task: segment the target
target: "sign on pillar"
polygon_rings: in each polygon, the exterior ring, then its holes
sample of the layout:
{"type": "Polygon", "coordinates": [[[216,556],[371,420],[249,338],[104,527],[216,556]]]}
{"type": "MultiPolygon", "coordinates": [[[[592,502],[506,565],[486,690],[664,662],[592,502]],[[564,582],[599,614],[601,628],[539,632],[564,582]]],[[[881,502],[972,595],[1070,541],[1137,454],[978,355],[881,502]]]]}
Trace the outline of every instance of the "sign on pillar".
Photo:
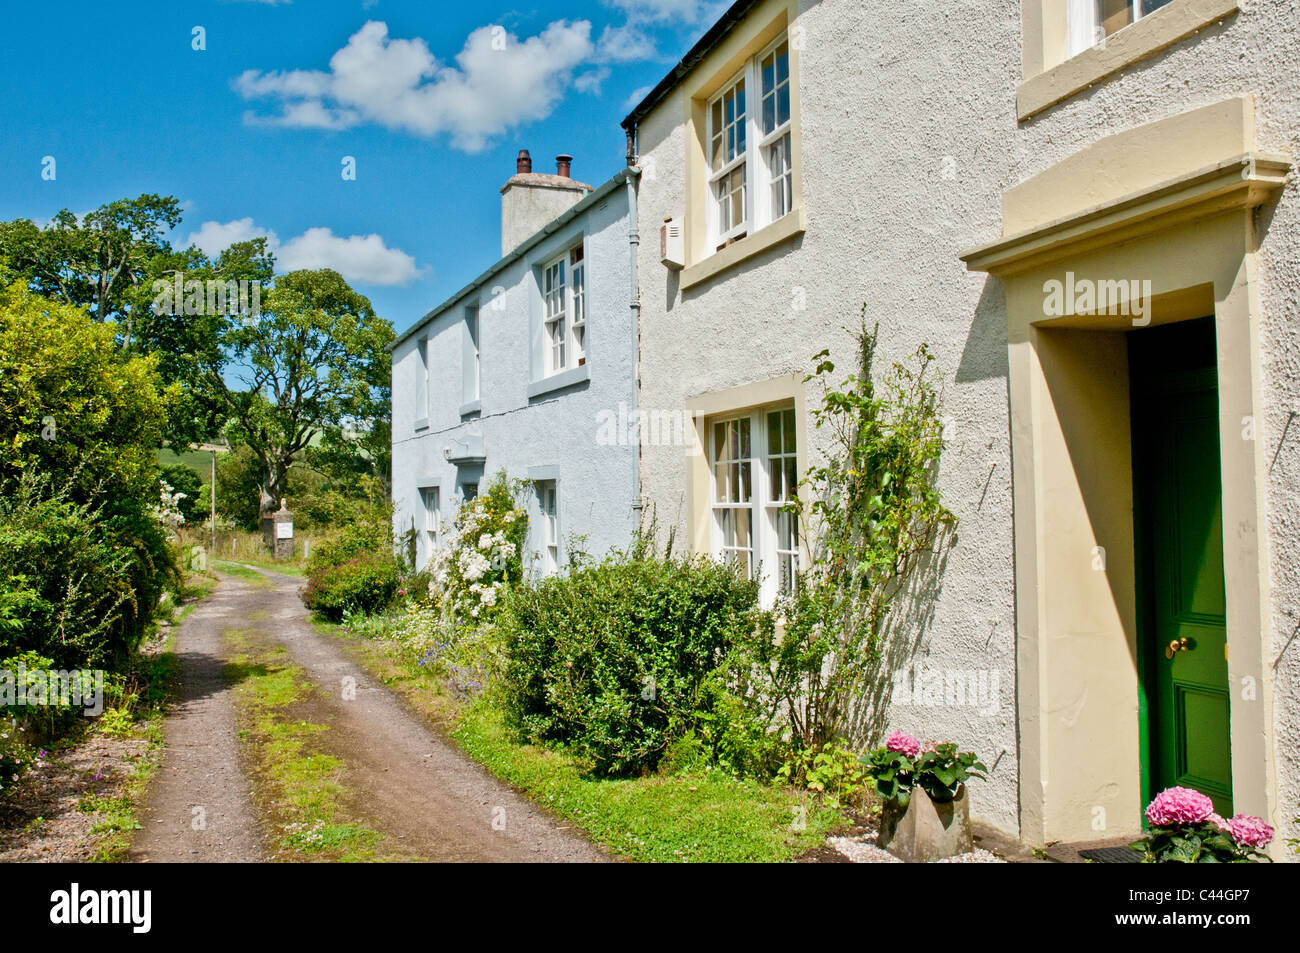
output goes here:
{"type": "Polygon", "coordinates": [[[272,515],[274,543],[274,549],[273,554],[275,559],[292,559],[294,552],[294,538],[293,515],[285,506],[283,499],[280,509],[272,515]]]}

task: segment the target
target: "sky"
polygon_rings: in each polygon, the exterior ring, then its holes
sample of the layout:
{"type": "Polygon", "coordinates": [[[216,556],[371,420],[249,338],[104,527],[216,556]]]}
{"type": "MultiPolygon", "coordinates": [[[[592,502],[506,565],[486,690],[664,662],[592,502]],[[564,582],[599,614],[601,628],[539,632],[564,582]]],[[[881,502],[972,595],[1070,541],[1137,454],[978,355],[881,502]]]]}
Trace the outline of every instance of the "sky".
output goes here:
{"type": "Polygon", "coordinates": [[[401,332],[500,257],[500,188],[514,172],[517,150],[529,149],[537,172],[553,172],[556,154],[573,154],[573,178],[598,186],[623,167],[626,144],[620,121],[726,8],[727,0],[491,0],[487,3],[402,0],[130,0],[6,4],[0,22],[0,221],[24,217],[43,223],[64,207],[80,215],[112,200],[154,192],[180,200],[185,218],[170,240],[214,253],[231,242],[266,234],[276,251],[278,271],[333,266],[401,332]]]}

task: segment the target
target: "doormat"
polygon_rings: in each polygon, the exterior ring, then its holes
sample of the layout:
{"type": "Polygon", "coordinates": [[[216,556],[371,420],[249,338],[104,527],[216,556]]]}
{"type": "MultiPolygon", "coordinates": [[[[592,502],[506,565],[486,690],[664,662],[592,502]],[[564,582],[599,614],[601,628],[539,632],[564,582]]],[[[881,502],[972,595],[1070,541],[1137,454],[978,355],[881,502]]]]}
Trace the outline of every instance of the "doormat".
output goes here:
{"type": "Polygon", "coordinates": [[[1141,863],[1143,858],[1141,854],[1127,847],[1103,847],[1101,848],[1083,849],[1078,852],[1080,858],[1100,863],[1141,863]]]}

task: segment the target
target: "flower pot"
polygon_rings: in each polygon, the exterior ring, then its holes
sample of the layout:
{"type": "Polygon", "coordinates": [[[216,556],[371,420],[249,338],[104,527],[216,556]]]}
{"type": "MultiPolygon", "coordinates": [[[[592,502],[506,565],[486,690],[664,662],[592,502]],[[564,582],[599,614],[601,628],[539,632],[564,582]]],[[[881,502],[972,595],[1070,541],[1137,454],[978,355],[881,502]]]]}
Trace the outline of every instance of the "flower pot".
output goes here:
{"type": "Polygon", "coordinates": [[[894,800],[883,802],[878,845],[906,862],[925,863],[968,852],[973,848],[966,788],[962,784],[955,799],[947,802],[934,802],[921,787],[914,787],[907,807],[903,808],[894,800]]]}

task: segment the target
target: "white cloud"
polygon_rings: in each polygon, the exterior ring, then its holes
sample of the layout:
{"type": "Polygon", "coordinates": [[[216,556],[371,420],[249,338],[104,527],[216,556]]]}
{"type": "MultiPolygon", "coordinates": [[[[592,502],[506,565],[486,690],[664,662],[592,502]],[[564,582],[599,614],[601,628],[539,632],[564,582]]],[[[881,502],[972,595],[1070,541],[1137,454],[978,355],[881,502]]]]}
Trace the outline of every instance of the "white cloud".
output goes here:
{"type": "Polygon", "coordinates": [[[278,240],[274,232],[256,226],[252,218],[248,217],[224,223],[213,221],[204,222],[197,231],[192,232],[185,241],[186,246],[195,245],[209,257],[217,255],[233,243],[247,241],[256,238],[267,238],[269,247],[273,249],[278,246],[278,240]]]}
{"type": "Polygon", "coordinates": [[[206,221],[186,239],[186,244],[198,246],[206,255],[215,256],[232,243],[260,237],[266,238],[268,247],[276,256],[277,271],[330,268],[337,271],[351,283],[382,286],[405,286],[428,270],[417,266],[413,257],[397,248],[389,248],[379,234],[336,236],[328,227],[315,227],[282,243],[274,231],[256,225],[251,217],[224,222],[206,221]]]}
{"type": "Polygon", "coordinates": [[[399,249],[388,248],[379,234],[346,236],[335,236],[328,227],[315,227],[287,241],[277,252],[277,264],[286,271],[327,268],[337,271],[349,282],[383,286],[406,285],[423,274],[424,270],[417,267],[414,258],[399,249]]]}
{"type": "MultiPolygon", "coordinates": [[[[246,99],[268,98],[278,101],[281,110],[269,116],[250,114],[247,121],[303,127],[341,129],[368,122],[426,137],[448,134],[454,146],[471,153],[485,149],[491,139],[518,125],[547,117],[565,93],[575,69],[602,56],[592,39],[589,21],[555,21],[539,34],[521,41],[500,26],[484,26],[471,33],[453,65],[437,61],[423,39],[390,39],[386,23],[370,20],[331,57],[328,70],[247,71],[235,79],[234,88],[246,99]]],[[[626,55],[637,48],[632,37],[618,38],[607,29],[602,37],[605,56],[626,55]]]]}
{"type": "Polygon", "coordinates": [[[700,19],[704,11],[710,5],[700,0],[606,0],[608,5],[625,12],[630,22],[654,22],[668,20],[675,20],[687,23],[695,23],[700,19]]]}
{"type": "Polygon", "coordinates": [[[628,96],[623,105],[623,110],[630,110],[637,106],[654,87],[647,85],[636,89],[628,96]]]}
{"type": "Polygon", "coordinates": [[[657,54],[653,40],[641,29],[629,23],[619,27],[607,26],[602,32],[597,45],[597,57],[603,61],[612,62],[640,61],[654,58],[657,54]]]}
{"type": "Polygon", "coordinates": [[[599,93],[604,80],[609,77],[611,70],[607,67],[599,67],[577,75],[573,81],[573,86],[577,91],[585,93],[599,93]]]}

